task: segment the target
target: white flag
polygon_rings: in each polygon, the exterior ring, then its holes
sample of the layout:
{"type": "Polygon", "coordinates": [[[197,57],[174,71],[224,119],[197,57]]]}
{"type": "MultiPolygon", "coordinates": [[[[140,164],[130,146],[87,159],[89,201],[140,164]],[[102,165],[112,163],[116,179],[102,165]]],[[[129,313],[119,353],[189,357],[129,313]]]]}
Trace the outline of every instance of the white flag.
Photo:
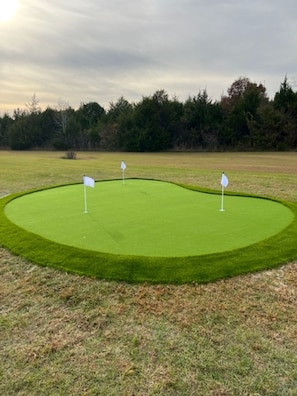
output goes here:
{"type": "Polygon", "coordinates": [[[122,161],[121,164],[121,169],[124,170],[127,168],[127,167],[124,161],[122,161]]]}
{"type": "Polygon", "coordinates": [[[221,185],[225,188],[227,187],[229,183],[228,178],[224,173],[223,171],[221,181],[221,185]]]}
{"type": "Polygon", "coordinates": [[[95,185],[95,180],[93,178],[86,176],[83,177],[83,182],[85,186],[93,187],[94,189],[95,185]]]}

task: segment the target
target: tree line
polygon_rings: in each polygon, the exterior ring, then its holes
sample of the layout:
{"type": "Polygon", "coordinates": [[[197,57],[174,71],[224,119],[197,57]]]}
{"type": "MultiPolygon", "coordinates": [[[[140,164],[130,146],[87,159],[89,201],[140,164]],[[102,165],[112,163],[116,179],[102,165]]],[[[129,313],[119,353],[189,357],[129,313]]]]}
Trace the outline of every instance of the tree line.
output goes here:
{"type": "Polygon", "coordinates": [[[70,150],[95,150],[149,152],[171,150],[203,150],[208,151],[231,150],[297,150],[297,94],[290,85],[286,77],[272,100],[268,98],[265,86],[252,82],[247,77],[240,77],[227,89],[227,95],[223,95],[219,101],[212,101],[206,90],[201,91],[195,96],[189,97],[185,102],[181,102],[175,97],[170,98],[165,90],[156,91],[152,96],[143,97],[138,103],[130,103],[122,96],[106,110],[96,102],[83,103],[76,111],[66,103],[60,102],[55,109],[49,107],[42,111],[35,95],[25,109],[15,109],[12,117],[7,114],[0,118],[0,147],[16,150],[43,149],[70,150]]]}

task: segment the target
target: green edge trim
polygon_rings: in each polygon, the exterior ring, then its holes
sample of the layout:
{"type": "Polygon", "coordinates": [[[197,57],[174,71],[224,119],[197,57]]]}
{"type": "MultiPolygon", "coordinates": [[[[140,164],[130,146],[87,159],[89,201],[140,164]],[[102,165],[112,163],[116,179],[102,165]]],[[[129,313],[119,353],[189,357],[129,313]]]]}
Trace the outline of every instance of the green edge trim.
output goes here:
{"type": "MultiPolygon", "coordinates": [[[[237,192],[224,191],[226,195],[264,199],[275,201],[289,208],[294,213],[294,219],[287,227],[278,234],[252,245],[242,248],[220,253],[188,257],[154,257],[115,255],[86,250],[64,245],[51,241],[36,234],[26,231],[10,221],[5,214],[5,206],[11,201],[21,196],[48,189],[62,187],[63,185],[52,186],[34,189],[6,196],[0,199],[0,245],[14,254],[22,257],[38,265],[47,266],[73,273],[108,280],[123,281],[131,283],[171,284],[196,283],[206,283],[243,274],[274,268],[289,262],[297,258],[297,203],[285,201],[270,197],[265,197],[237,192]]],[[[181,187],[204,193],[220,195],[222,192],[194,186],[172,183],[181,187]]],[[[74,184],[79,183],[70,183],[63,186],[74,184]]]]}

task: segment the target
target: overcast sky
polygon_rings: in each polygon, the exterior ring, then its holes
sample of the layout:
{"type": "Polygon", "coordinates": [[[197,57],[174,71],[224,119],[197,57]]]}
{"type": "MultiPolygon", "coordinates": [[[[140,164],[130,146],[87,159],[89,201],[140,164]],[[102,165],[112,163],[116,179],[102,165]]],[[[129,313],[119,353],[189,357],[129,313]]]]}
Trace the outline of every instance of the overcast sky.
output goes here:
{"type": "Polygon", "coordinates": [[[0,23],[0,115],[25,106],[35,93],[41,108],[56,107],[61,100],[76,109],[80,104],[95,101],[108,110],[110,102],[115,102],[122,96],[130,102],[137,102],[163,88],[170,97],[176,96],[181,102],[205,89],[212,100],[219,100],[233,82],[241,76],[266,86],[268,94],[272,99],[286,75],[294,90],[297,76],[296,48],[297,38],[297,0],[135,0],[19,0],[19,8],[14,18],[7,22],[0,23]]]}

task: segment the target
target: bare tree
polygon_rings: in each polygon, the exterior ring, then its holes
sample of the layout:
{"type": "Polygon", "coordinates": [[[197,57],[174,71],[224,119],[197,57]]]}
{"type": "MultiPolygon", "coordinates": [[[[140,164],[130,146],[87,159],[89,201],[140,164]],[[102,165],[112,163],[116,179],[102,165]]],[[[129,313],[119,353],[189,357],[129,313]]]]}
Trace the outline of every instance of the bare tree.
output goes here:
{"type": "Polygon", "coordinates": [[[39,105],[39,100],[37,98],[35,92],[32,97],[31,102],[29,102],[25,104],[28,112],[30,114],[36,114],[41,113],[41,107],[39,105]]]}
{"type": "Polygon", "coordinates": [[[68,103],[64,101],[59,101],[58,103],[56,119],[56,122],[62,133],[64,137],[66,136],[66,132],[67,126],[69,122],[70,118],[70,109],[69,103],[68,103]]]}

